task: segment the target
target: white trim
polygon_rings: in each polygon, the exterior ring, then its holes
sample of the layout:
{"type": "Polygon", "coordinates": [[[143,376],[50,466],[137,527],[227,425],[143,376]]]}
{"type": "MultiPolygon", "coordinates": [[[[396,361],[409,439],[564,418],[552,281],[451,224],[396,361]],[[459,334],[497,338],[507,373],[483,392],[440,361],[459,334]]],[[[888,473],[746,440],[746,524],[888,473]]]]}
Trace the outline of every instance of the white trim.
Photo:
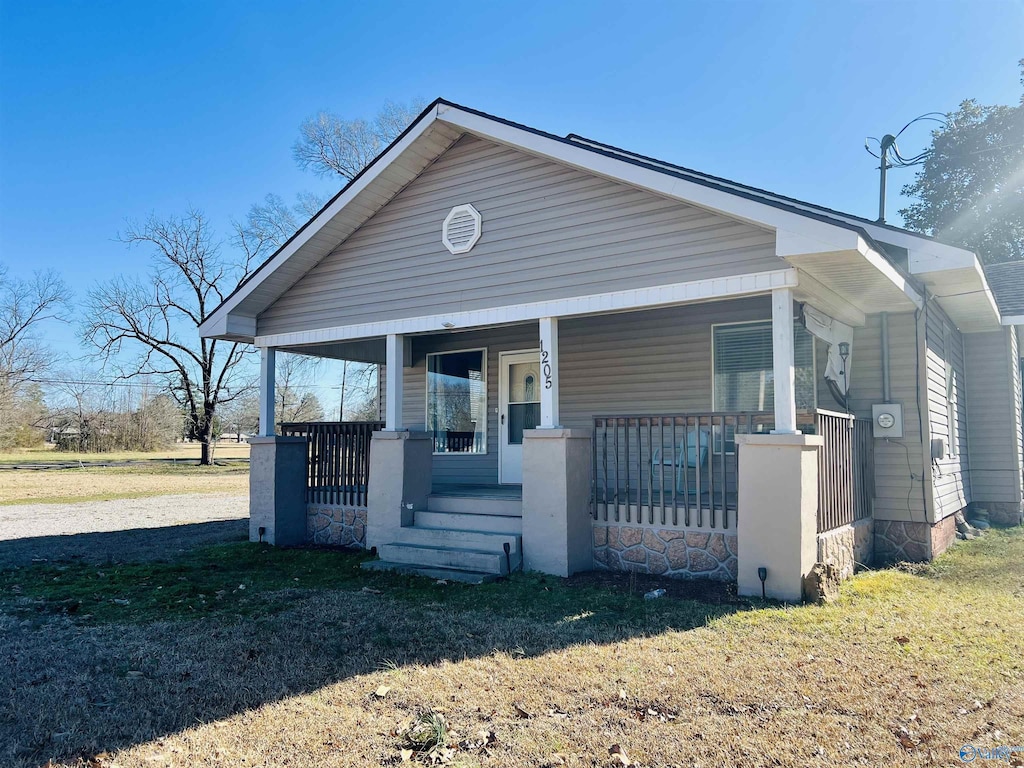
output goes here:
{"type": "Polygon", "coordinates": [[[276,366],[276,349],[269,347],[261,347],[260,351],[259,397],[258,402],[259,425],[258,434],[262,437],[275,435],[276,429],[275,409],[276,405],[275,380],[276,366]]]}
{"type": "Polygon", "coordinates": [[[559,357],[558,346],[559,338],[557,317],[544,317],[539,320],[541,381],[540,393],[541,413],[539,428],[548,429],[560,427],[559,402],[559,357]]]}
{"type": "Polygon", "coordinates": [[[543,317],[563,317],[604,314],[717,299],[767,293],[781,287],[792,288],[798,285],[797,269],[784,269],[604,293],[445,314],[423,316],[261,336],[255,337],[256,346],[288,346],[317,344],[401,334],[440,332],[539,320],[543,317]]]}
{"type": "Polygon", "coordinates": [[[464,204],[453,207],[444,220],[442,227],[442,242],[450,253],[456,255],[470,252],[482,235],[482,216],[472,204],[464,204]],[[462,214],[468,214],[474,220],[474,230],[469,240],[461,245],[453,244],[449,237],[449,227],[453,219],[462,214]]]}
{"type": "Polygon", "coordinates": [[[404,397],[405,340],[402,335],[388,334],[386,338],[386,386],[385,409],[385,430],[390,431],[399,431],[403,429],[403,422],[402,417],[404,397]]]}
{"type": "Polygon", "coordinates": [[[221,318],[228,314],[250,295],[272,274],[315,235],[332,219],[386,170],[393,160],[400,155],[425,133],[434,122],[437,115],[437,107],[409,129],[407,134],[393,146],[360,176],[328,207],[323,210],[283,248],[257,271],[237,292],[227,298],[198,328],[201,337],[214,335],[222,323],[229,324],[221,318]]]}
{"type": "Polygon", "coordinates": [[[1001,324],[1005,326],[1015,326],[1024,325],[1024,315],[1007,315],[1001,317],[1001,324]]]}
{"type": "Polygon", "coordinates": [[[798,434],[795,395],[795,359],[793,291],[789,287],[772,290],[772,333],[773,351],[775,428],[772,433],[781,434],[798,434]]]}
{"type": "Polygon", "coordinates": [[[438,456],[486,456],[489,452],[487,437],[489,414],[488,365],[488,347],[472,347],[458,349],[442,350],[426,353],[424,360],[424,393],[425,397],[424,408],[424,418],[425,432],[431,435],[432,446],[436,448],[436,436],[433,431],[430,421],[430,358],[438,356],[476,352],[482,353],[482,373],[484,389],[484,408],[482,424],[483,451],[457,452],[439,452],[432,449],[433,455],[438,456]]]}

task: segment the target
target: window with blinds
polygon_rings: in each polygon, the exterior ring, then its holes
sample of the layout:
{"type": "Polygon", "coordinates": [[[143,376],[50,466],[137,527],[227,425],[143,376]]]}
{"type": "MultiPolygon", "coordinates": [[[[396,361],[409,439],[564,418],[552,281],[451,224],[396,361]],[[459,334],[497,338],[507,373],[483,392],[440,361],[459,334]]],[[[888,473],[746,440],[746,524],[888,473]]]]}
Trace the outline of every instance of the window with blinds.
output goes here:
{"type": "MultiPolygon", "coordinates": [[[[766,321],[713,326],[714,411],[773,411],[774,393],[772,322],[766,321]]],[[[794,324],[795,355],[796,403],[798,410],[812,410],[816,407],[815,398],[814,353],[813,337],[802,325],[794,324]]]]}

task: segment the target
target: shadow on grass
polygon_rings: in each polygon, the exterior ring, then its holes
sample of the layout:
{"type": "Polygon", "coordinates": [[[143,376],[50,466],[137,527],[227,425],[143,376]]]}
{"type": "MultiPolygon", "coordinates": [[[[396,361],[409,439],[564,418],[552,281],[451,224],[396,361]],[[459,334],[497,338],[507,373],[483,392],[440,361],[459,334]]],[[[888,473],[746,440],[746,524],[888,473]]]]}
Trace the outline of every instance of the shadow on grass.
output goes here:
{"type": "Polygon", "coordinates": [[[51,562],[76,562],[103,564],[111,562],[149,561],[178,557],[195,548],[219,543],[245,541],[248,536],[248,519],[236,519],[182,525],[65,535],[32,537],[0,541],[0,570],[46,561],[51,562]]]}
{"type": "Polygon", "coordinates": [[[747,606],[711,587],[711,602],[671,599],[644,601],[641,590],[648,586],[623,574],[621,580],[564,579],[521,573],[506,581],[473,587],[403,575],[361,571],[365,553],[322,550],[281,550],[246,543],[206,547],[167,561],[106,566],[45,563],[0,571],[0,657],[9,665],[0,698],[0,764],[34,766],[124,748],[378,670],[506,654],[531,657],[580,644],[602,644],[694,628],[747,606]]]}

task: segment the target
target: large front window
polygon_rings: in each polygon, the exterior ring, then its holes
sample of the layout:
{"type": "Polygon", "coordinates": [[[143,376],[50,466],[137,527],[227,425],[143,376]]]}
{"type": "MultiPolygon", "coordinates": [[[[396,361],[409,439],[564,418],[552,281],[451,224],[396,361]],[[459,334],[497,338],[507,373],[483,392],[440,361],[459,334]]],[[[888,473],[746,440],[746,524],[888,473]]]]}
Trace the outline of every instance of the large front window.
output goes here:
{"type": "Polygon", "coordinates": [[[486,350],[470,350],[448,353],[428,354],[427,359],[427,429],[433,435],[434,453],[486,453],[486,350]]]}
{"type": "MultiPolygon", "coordinates": [[[[714,410],[747,412],[770,411],[774,409],[774,385],[772,323],[768,321],[714,326],[713,330],[714,410]]],[[[794,328],[796,405],[798,410],[812,410],[816,407],[813,344],[813,337],[802,325],[796,324],[794,328]]]]}

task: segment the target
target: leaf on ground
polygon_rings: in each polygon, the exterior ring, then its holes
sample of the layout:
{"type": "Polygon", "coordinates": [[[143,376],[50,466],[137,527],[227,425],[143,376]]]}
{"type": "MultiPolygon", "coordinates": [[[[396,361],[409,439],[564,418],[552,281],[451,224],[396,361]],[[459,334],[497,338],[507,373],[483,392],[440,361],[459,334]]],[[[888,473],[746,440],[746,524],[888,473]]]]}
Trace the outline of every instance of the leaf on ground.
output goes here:
{"type": "Polygon", "coordinates": [[[400,752],[401,760],[403,762],[410,762],[414,754],[414,750],[402,748],[400,752]]]}
{"type": "Polygon", "coordinates": [[[908,644],[910,641],[909,637],[900,635],[902,636],[894,636],[895,643],[896,642],[902,646],[908,644]]]}
{"type": "Polygon", "coordinates": [[[616,743],[609,748],[609,755],[613,758],[613,762],[626,768],[631,768],[636,765],[630,760],[621,746],[616,743]]]}
{"type": "Polygon", "coordinates": [[[374,691],[374,695],[378,698],[383,698],[387,696],[391,689],[390,687],[385,685],[381,685],[374,691]]]}
{"type": "Polygon", "coordinates": [[[361,590],[362,592],[377,595],[382,594],[382,591],[377,589],[365,586],[361,590]]]}
{"type": "Polygon", "coordinates": [[[520,718],[525,719],[529,719],[533,716],[518,703],[514,703],[513,705],[516,715],[520,718]]]}

